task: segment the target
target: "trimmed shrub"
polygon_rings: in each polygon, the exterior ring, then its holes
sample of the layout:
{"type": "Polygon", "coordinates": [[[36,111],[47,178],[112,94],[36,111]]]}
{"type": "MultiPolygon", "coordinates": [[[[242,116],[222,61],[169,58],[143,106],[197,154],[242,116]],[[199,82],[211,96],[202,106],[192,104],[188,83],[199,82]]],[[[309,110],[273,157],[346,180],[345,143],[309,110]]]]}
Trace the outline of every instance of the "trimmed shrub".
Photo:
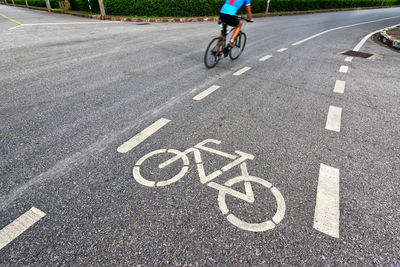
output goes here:
{"type": "MultiPolygon", "coordinates": [[[[103,0],[107,14],[114,15],[158,16],[162,17],[177,16],[202,16],[217,15],[225,0],[103,0]]],[[[288,11],[299,11],[321,9],[350,8],[355,7],[380,6],[383,0],[271,0],[269,9],[271,12],[288,11]]],[[[251,0],[252,13],[261,13],[265,12],[267,0],[251,0]]],[[[393,5],[400,4],[400,0],[385,0],[385,5],[393,5]]],[[[244,6],[238,13],[245,13],[244,6]]]]}
{"type": "Polygon", "coordinates": [[[98,0],[69,0],[70,5],[72,10],[85,11],[90,12],[90,11],[94,13],[99,13],[99,7],[98,0]],[[90,4],[91,10],[89,7],[89,2],[90,4]]]}
{"type": "MultiPolygon", "coordinates": [[[[46,5],[45,0],[28,0],[28,5],[31,6],[40,7],[44,7],[45,9],[46,5]]],[[[51,9],[52,8],[57,8],[59,7],[58,2],[57,0],[50,0],[51,9]]],[[[20,5],[26,5],[25,0],[14,0],[14,3],[20,5]]],[[[10,0],[7,2],[12,3],[12,1],[10,0]]]]}

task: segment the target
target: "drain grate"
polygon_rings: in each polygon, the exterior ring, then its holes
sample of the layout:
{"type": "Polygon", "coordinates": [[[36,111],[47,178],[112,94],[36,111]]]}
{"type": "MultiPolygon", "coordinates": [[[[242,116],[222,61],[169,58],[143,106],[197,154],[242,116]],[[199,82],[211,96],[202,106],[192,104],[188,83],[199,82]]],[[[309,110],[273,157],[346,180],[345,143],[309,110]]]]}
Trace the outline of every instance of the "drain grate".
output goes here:
{"type": "Polygon", "coordinates": [[[342,53],[344,55],[355,57],[368,58],[374,55],[372,54],[361,52],[350,50],[347,51],[342,53]]]}
{"type": "Polygon", "coordinates": [[[136,25],[150,25],[150,23],[146,22],[142,23],[136,23],[136,25]]]}

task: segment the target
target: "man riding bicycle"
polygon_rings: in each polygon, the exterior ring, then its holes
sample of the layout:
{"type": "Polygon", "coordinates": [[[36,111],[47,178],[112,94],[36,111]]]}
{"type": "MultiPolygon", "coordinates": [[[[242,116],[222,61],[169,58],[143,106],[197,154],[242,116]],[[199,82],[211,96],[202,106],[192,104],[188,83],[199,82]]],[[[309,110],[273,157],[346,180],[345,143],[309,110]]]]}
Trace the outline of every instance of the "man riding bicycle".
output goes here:
{"type": "MultiPolygon", "coordinates": [[[[226,0],[225,4],[222,7],[220,11],[220,20],[221,22],[236,28],[229,43],[229,45],[232,49],[234,46],[234,41],[241,29],[242,23],[238,18],[236,15],[237,11],[241,8],[243,4],[246,4],[246,12],[249,20],[252,22],[252,16],[250,2],[252,0],[226,0]]],[[[226,28],[221,31],[221,38],[222,36],[223,38],[226,33],[226,28]]]]}

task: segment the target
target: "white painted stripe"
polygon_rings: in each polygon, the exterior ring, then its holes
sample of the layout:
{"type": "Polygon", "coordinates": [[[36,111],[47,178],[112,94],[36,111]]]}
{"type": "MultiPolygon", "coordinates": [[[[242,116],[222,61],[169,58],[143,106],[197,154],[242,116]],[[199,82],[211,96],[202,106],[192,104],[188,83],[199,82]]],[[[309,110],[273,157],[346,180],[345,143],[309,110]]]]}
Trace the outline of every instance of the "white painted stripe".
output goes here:
{"type": "Polygon", "coordinates": [[[239,70],[232,75],[237,76],[238,76],[242,74],[251,69],[251,67],[245,67],[239,70]]]}
{"type": "Polygon", "coordinates": [[[345,62],[352,62],[353,57],[346,57],[345,60],[345,62]]]}
{"type": "Polygon", "coordinates": [[[259,59],[259,61],[265,61],[272,57],[272,55],[268,55],[266,56],[265,56],[259,59]]]}
{"type": "Polygon", "coordinates": [[[317,193],[313,227],[317,230],[336,238],[339,238],[339,219],[340,215],[339,198],[339,169],[334,168],[320,163],[320,167],[317,193]]]}
{"type": "Polygon", "coordinates": [[[330,106],[329,109],[326,124],[325,128],[328,130],[337,131],[335,132],[340,132],[341,122],[341,118],[342,108],[333,106],[330,106]]]}
{"type": "Polygon", "coordinates": [[[342,65],[339,70],[339,72],[343,73],[347,73],[348,71],[348,66],[346,66],[342,65]]]}
{"type": "Polygon", "coordinates": [[[193,96],[193,100],[199,101],[200,100],[204,98],[215,91],[216,90],[220,88],[220,86],[214,85],[210,87],[204,91],[194,97],[193,96]]]}
{"type": "Polygon", "coordinates": [[[287,50],[289,48],[282,48],[278,50],[276,51],[278,52],[283,52],[287,50]]]}
{"type": "Polygon", "coordinates": [[[74,22],[56,23],[44,23],[26,24],[25,24],[20,25],[24,27],[27,26],[41,26],[58,25],[72,25],[89,24],[96,24],[113,23],[123,23],[120,21],[100,21],[98,22],[94,21],[92,22],[74,22]]]}
{"type": "Polygon", "coordinates": [[[336,80],[335,86],[333,91],[336,93],[339,93],[343,94],[344,92],[345,86],[345,82],[346,81],[336,80]]]}
{"type": "MultiPolygon", "coordinates": [[[[377,33],[387,28],[384,28],[382,29],[380,29],[371,33],[367,35],[355,46],[353,50],[355,51],[359,51],[364,44],[370,37],[376,33],[377,33]]],[[[388,28],[395,27],[397,26],[397,24],[389,27],[388,28]]]]}
{"type": "Polygon", "coordinates": [[[133,137],[117,148],[118,153],[126,153],[128,152],[135,147],[145,140],[164,126],[168,123],[170,122],[170,120],[163,118],[162,118],[157,121],[133,137]]]}
{"type": "Polygon", "coordinates": [[[17,237],[38,221],[47,214],[38,209],[34,207],[32,208],[16,219],[11,223],[0,230],[0,250],[11,242],[17,237]]]}
{"type": "MultiPolygon", "coordinates": [[[[292,46],[295,46],[310,40],[320,36],[326,33],[337,30],[355,26],[371,23],[377,22],[380,21],[387,20],[400,17],[400,16],[393,16],[395,17],[390,17],[376,20],[370,21],[354,24],[348,25],[330,29],[316,34],[302,40],[294,43],[293,42],[292,46]]],[[[354,50],[357,51],[359,50],[354,50]]]]}

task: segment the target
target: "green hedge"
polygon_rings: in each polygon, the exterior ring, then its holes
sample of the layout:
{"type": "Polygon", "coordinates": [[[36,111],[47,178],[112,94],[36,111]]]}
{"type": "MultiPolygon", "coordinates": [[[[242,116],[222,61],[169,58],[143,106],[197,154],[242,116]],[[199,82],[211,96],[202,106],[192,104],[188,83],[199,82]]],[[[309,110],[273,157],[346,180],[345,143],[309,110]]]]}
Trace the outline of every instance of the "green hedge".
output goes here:
{"type": "MultiPolygon", "coordinates": [[[[217,15],[225,0],[103,0],[106,10],[106,14],[111,15],[162,17],[185,16],[185,17],[196,16],[204,16],[217,15]]],[[[383,0],[270,0],[269,12],[292,11],[300,11],[320,9],[353,8],[356,7],[369,7],[380,6],[383,0]]],[[[89,0],[91,6],[91,10],[89,8],[88,0],[69,0],[72,9],[82,11],[92,11],[94,13],[99,13],[98,0],[89,0]]],[[[252,13],[261,13],[265,12],[267,0],[252,0],[252,13]]],[[[46,7],[45,0],[28,0],[28,5],[33,6],[46,7]]],[[[400,0],[385,0],[384,3],[386,6],[393,5],[400,5],[400,0]]],[[[50,0],[52,8],[58,8],[58,0],[50,0]]],[[[17,4],[25,5],[25,0],[13,0],[17,4]]],[[[238,13],[246,13],[243,7],[238,13]]],[[[6,1],[11,4],[11,0],[6,1]]],[[[0,1],[5,2],[5,0],[0,1]]]]}
{"type": "Polygon", "coordinates": [[[94,13],[99,13],[99,7],[98,0],[69,0],[71,7],[72,10],[85,11],[90,12],[90,11],[94,13]],[[90,10],[89,6],[89,2],[90,2],[91,10],[90,10]]]}
{"type": "MultiPolygon", "coordinates": [[[[29,6],[42,7],[46,7],[46,5],[45,0],[28,0],[28,4],[29,6]]],[[[58,0],[50,0],[50,4],[52,8],[57,8],[59,7],[58,2],[58,0]]],[[[25,0],[14,0],[14,3],[20,5],[26,5],[25,0]]],[[[8,3],[12,3],[12,1],[11,0],[7,0],[8,3]]]]}
{"type": "MultiPolygon", "coordinates": [[[[125,15],[148,16],[199,16],[216,15],[220,9],[225,0],[103,0],[107,14],[112,15],[125,15]]],[[[286,11],[297,11],[321,9],[348,8],[357,7],[380,6],[383,0],[271,0],[269,9],[271,12],[286,11]]],[[[267,0],[251,0],[252,13],[261,13],[265,12],[267,0]]],[[[385,0],[385,5],[400,5],[400,0],[385,0]]],[[[245,13],[245,9],[243,8],[238,12],[245,13]]]]}

